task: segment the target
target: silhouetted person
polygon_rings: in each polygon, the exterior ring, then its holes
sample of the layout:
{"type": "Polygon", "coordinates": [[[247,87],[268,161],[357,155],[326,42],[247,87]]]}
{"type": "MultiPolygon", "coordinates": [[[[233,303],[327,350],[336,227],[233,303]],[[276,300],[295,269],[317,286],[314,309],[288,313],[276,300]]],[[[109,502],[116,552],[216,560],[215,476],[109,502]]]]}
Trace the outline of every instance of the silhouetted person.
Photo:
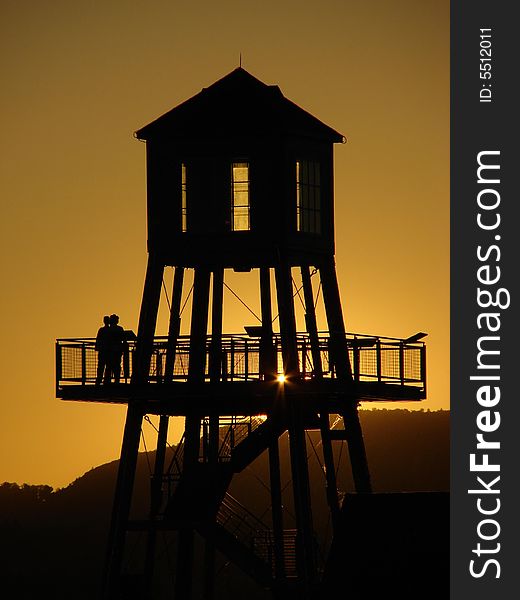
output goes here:
{"type": "Polygon", "coordinates": [[[96,385],[100,385],[104,379],[104,383],[108,383],[110,376],[109,356],[110,334],[110,316],[104,316],[103,318],[104,326],[99,329],[96,338],[95,349],[98,353],[96,385]]]}
{"type": "Polygon", "coordinates": [[[119,383],[121,371],[121,359],[125,348],[127,344],[126,341],[124,329],[119,324],[119,317],[115,314],[111,314],[109,320],[109,334],[108,338],[109,342],[109,366],[111,375],[113,378],[115,383],[119,383]]]}

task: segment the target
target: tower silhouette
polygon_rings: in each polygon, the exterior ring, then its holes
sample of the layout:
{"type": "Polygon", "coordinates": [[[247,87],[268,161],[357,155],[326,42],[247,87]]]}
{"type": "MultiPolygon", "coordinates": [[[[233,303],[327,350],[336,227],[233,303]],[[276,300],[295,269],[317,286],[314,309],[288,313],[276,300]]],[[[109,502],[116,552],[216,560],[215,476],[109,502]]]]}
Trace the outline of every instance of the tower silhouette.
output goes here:
{"type": "Polygon", "coordinates": [[[334,531],[340,510],[333,445],[346,441],[356,492],[371,493],[371,480],[357,408],[360,401],[419,400],[425,397],[425,348],[418,335],[406,340],[346,334],[334,258],[333,144],[344,141],[343,136],[286,98],[278,87],[263,83],[240,67],[137,132],[136,137],[147,142],[148,261],[136,342],[130,340],[125,381],[108,385],[95,385],[96,359],[92,340],[57,340],[57,396],[65,399],[127,403],[128,408],[115,493],[104,587],[105,598],[122,598],[121,575],[127,530],[141,527],[148,535],[142,568],[143,594],[149,593],[154,571],[157,530],[178,531],[175,573],[175,599],[191,599],[196,567],[204,573],[204,598],[213,598],[214,554],[218,550],[276,596],[314,598],[321,578],[317,560],[308,467],[306,431],[319,430],[326,481],[325,491],[334,531]],[[142,423],[146,415],[160,415],[148,520],[136,524],[129,519],[142,423]],[[225,276],[232,271],[257,277],[259,325],[245,327],[241,334],[223,331],[225,276]],[[231,479],[265,452],[269,457],[270,523],[264,524],[228,494],[231,479]],[[289,532],[284,527],[279,438],[288,435],[295,528],[289,532]],[[155,335],[166,267],[174,267],[167,337],[155,335]],[[168,466],[166,458],[169,419],[175,416],[185,417],[184,435],[168,466]],[[204,568],[194,564],[194,533],[206,540],[204,568]],[[327,332],[318,331],[317,304],[326,316],[327,332]],[[304,331],[297,331],[298,311],[303,313],[304,331]],[[182,312],[188,295],[191,299],[191,314],[182,312]],[[189,334],[181,335],[181,317],[189,326],[189,334]],[[190,290],[186,284],[188,271],[194,282],[190,290]],[[331,428],[331,416],[343,426],[331,428]]]}

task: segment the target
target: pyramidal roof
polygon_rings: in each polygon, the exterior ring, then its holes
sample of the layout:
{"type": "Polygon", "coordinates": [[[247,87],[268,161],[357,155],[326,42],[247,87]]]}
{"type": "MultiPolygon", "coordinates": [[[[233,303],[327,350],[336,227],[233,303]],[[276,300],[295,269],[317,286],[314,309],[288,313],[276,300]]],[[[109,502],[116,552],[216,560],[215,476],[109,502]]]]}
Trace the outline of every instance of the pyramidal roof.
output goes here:
{"type": "Polygon", "coordinates": [[[285,97],[278,86],[266,84],[253,76],[240,66],[211,85],[136,132],[136,137],[141,140],[149,140],[163,138],[179,138],[246,135],[255,134],[289,133],[334,142],[340,142],[344,139],[342,135],[285,97]]]}

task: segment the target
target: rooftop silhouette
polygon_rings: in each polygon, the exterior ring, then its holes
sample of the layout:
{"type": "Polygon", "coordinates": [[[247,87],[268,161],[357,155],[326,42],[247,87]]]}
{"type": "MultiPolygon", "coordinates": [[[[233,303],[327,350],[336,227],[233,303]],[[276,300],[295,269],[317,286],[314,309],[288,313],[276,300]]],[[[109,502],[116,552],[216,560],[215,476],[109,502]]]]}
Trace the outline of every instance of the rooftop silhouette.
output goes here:
{"type": "Polygon", "coordinates": [[[239,66],[234,70],[197,94],[137,131],[136,138],[143,140],[151,140],[163,137],[201,137],[218,135],[226,137],[236,135],[253,134],[265,137],[274,133],[303,134],[327,141],[343,142],[343,135],[339,133],[285,97],[277,85],[267,85],[239,66]]]}

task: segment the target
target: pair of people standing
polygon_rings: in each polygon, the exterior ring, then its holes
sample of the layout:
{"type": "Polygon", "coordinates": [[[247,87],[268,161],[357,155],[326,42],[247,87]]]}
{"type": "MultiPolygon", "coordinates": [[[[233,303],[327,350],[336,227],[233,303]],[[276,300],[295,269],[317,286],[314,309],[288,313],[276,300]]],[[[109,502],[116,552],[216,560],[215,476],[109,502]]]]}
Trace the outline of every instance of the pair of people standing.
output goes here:
{"type": "Polygon", "coordinates": [[[126,346],[127,345],[124,330],[119,324],[119,317],[115,314],[103,317],[104,326],[99,329],[96,339],[95,349],[98,353],[98,359],[96,385],[105,384],[109,384],[113,378],[114,383],[119,383],[121,371],[121,359],[126,346]]]}

